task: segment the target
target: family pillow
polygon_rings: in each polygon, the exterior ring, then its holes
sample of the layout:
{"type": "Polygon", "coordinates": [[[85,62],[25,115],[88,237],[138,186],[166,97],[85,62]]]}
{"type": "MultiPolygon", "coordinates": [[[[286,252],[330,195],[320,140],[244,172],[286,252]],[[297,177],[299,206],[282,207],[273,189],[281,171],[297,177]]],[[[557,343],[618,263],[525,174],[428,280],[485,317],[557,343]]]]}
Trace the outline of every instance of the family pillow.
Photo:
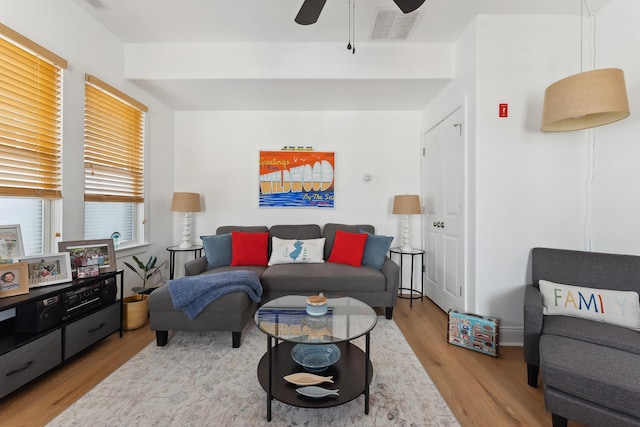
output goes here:
{"type": "Polygon", "coordinates": [[[638,292],[632,291],[621,291],[583,287],[555,283],[540,279],[539,286],[542,295],[543,309],[543,315],[562,315],[587,319],[625,327],[640,331],[640,304],[638,292]]]}

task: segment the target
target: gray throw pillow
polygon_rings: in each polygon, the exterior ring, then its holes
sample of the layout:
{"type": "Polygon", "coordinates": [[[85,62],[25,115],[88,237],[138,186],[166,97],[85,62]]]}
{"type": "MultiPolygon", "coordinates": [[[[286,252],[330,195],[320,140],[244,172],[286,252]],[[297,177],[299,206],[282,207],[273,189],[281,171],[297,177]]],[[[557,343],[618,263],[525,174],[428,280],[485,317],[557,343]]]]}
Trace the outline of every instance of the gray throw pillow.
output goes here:
{"type": "Polygon", "coordinates": [[[231,264],[232,258],[232,237],[230,233],[225,234],[204,236],[200,236],[204,247],[207,260],[207,270],[223,266],[227,266],[231,264]]]}
{"type": "Polygon", "coordinates": [[[392,242],[393,237],[372,234],[360,229],[360,233],[368,234],[362,260],[362,265],[381,270],[386,256],[392,242]]]}

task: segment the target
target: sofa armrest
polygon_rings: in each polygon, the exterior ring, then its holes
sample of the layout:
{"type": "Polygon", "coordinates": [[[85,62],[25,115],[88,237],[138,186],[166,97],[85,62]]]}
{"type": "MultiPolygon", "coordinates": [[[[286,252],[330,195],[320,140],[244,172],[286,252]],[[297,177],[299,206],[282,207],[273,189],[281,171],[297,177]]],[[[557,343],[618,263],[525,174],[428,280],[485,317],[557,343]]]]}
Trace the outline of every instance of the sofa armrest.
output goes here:
{"type": "Polygon", "coordinates": [[[193,260],[191,260],[185,263],[185,276],[191,276],[198,275],[206,271],[207,267],[207,261],[206,256],[202,256],[193,260]]]}
{"type": "Polygon", "coordinates": [[[542,297],[539,288],[533,285],[527,285],[525,289],[524,306],[524,337],[523,344],[524,358],[527,363],[535,366],[539,366],[539,341],[543,325],[543,310],[542,297]]]}
{"type": "Polygon", "coordinates": [[[393,297],[393,305],[395,305],[397,299],[399,284],[400,269],[399,265],[388,257],[386,257],[384,262],[382,266],[382,272],[385,277],[386,287],[387,291],[392,293],[393,297]]]}

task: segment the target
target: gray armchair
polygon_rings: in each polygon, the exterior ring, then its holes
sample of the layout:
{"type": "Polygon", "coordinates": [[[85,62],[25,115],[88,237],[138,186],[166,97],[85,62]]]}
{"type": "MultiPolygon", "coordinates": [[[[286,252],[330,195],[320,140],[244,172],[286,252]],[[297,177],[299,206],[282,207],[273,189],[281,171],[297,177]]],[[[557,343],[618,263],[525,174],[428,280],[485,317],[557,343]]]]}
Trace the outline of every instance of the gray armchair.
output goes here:
{"type": "Polygon", "coordinates": [[[541,248],[533,248],[532,253],[532,284],[526,286],[524,301],[524,358],[527,365],[528,385],[537,387],[539,369],[541,371],[546,409],[551,413],[554,427],[566,426],[568,418],[590,426],[640,426],[640,360],[640,332],[632,329],[585,319],[558,315],[550,316],[543,315],[542,299],[538,284],[541,279],[563,284],[594,288],[640,292],[640,257],[636,256],[541,248]]]}

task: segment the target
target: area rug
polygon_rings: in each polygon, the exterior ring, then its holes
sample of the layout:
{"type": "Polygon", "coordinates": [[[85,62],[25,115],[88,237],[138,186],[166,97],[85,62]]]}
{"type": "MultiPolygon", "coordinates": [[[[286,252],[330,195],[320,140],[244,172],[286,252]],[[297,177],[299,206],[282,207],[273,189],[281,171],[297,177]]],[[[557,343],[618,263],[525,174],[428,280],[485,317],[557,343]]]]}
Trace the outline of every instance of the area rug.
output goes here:
{"type": "MultiPolygon", "coordinates": [[[[370,413],[364,415],[364,399],[362,395],[349,403],[336,407],[320,409],[304,409],[273,401],[271,422],[266,421],[266,394],[258,382],[256,371],[258,363],[266,349],[266,336],[250,323],[243,332],[241,348],[232,349],[230,332],[176,332],[165,347],[158,347],[152,343],[100,383],[51,422],[49,426],[291,426],[319,427],[324,426],[460,426],[455,417],[404,338],[394,321],[379,317],[377,325],[371,333],[371,357],[374,368],[374,374],[370,388],[370,413]]],[[[353,342],[363,348],[365,339],[361,338],[353,342]]]]}

